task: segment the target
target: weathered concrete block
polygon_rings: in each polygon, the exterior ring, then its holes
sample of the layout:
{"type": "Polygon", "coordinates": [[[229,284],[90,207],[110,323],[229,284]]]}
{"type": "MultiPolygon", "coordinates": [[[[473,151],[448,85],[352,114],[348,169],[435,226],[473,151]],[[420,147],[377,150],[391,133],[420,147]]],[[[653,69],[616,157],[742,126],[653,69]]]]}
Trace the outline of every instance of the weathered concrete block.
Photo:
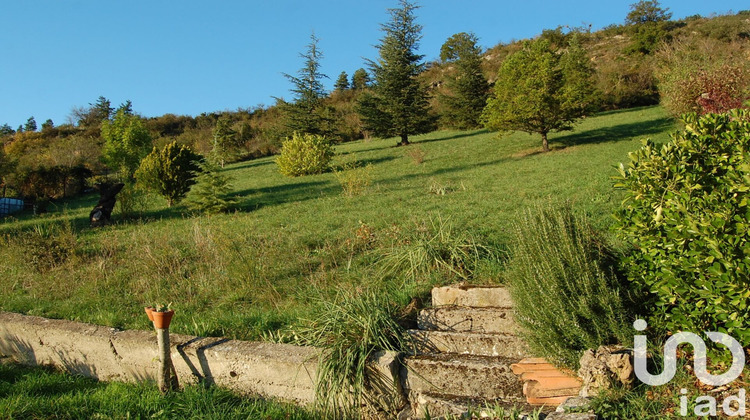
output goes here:
{"type": "Polygon", "coordinates": [[[508,289],[503,287],[477,286],[452,285],[450,286],[432,288],[432,305],[436,306],[451,305],[469,307],[491,307],[512,308],[513,304],[508,289]]]}
{"type": "Polygon", "coordinates": [[[439,330],[455,332],[468,332],[517,335],[520,329],[514,318],[512,309],[494,308],[436,307],[421,310],[417,318],[418,327],[422,330],[439,330]]]}
{"type": "Polygon", "coordinates": [[[436,393],[470,398],[516,400],[523,403],[522,386],[521,380],[511,371],[510,365],[519,360],[496,357],[488,357],[461,355],[441,354],[428,356],[417,356],[405,358],[405,367],[402,371],[402,376],[405,381],[405,389],[412,393],[436,393]]]}
{"type": "Polygon", "coordinates": [[[505,334],[496,334],[474,333],[443,331],[415,330],[409,330],[408,333],[414,342],[418,354],[451,353],[485,356],[499,356],[511,358],[524,358],[530,354],[528,347],[524,340],[517,336],[505,334]]]}
{"type": "MultiPolygon", "coordinates": [[[[116,380],[129,382],[155,380],[158,365],[156,337],[152,331],[122,331],[94,325],[62,320],[53,320],[10,313],[0,313],[0,355],[9,357],[28,365],[54,365],[72,372],[106,381],[116,380]]],[[[283,399],[303,404],[314,403],[316,370],[320,349],[272,343],[248,342],[218,338],[204,338],[171,334],[172,359],[180,382],[184,384],[201,380],[242,393],[283,399]]]]}

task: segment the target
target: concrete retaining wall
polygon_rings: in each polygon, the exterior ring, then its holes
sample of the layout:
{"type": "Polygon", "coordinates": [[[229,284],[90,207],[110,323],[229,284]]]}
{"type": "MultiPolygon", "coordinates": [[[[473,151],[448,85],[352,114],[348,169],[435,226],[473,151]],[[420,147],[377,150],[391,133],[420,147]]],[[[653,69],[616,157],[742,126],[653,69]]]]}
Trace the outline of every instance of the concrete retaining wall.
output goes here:
{"type": "MultiPolygon", "coordinates": [[[[71,372],[105,381],[133,382],[156,379],[158,360],[156,334],[152,331],[121,331],[111,328],[63,320],[55,320],[12,313],[0,312],[0,356],[9,357],[26,365],[54,365],[71,372]]],[[[319,349],[282,344],[237,341],[219,338],[208,338],[171,334],[172,357],[180,384],[193,383],[200,380],[242,393],[287,400],[306,406],[314,401],[314,387],[319,349]]]]}

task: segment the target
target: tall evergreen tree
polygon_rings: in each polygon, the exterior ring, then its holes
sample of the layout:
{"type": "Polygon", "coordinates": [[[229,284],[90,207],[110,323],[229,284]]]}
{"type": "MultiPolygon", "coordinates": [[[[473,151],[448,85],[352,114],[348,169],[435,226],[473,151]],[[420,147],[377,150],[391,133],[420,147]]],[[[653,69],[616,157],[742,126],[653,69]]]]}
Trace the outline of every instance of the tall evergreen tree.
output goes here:
{"type": "Polygon", "coordinates": [[[15,132],[9,124],[6,123],[1,126],[0,127],[0,137],[12,134],[16,133],[15,132]]]}
{"type": "Polygon", "coordinates": [[[24,131],[29,132],[33,132],[37,130],[37,124],[34,117],[32,116],[28,118],[28,119],[24,126],[24,131]]]}
{"type": "Polygon", "coordinates": [[[334,85],[334,90],[340,92],[342,92],[350,88],[349,84],[348,75],[345,71],[342,71],[339,76],[335,84],[334,85]]]}
{"type": "Polygon", "coordinates": [[[320,71],[320,60],[324,57],[318,46],[319,40],[314,33],[310,36],[311,42],[307,46],[307,51],[299,56],[305,59],[305,65],[298,71],[297,76],[284,73],[285,77],[292,82],[294,86],[291,90],[295,98],[294,102],[283,104],[287,115],[289,128],[293,131],[310,134],[327,135],[326,128],[328,124],[327,118],[321,111],[323,100],[327,95],[321,79],[328,77],[320,71]]]}
{"type": "Polygon", "coordinates": [[[453,63],[455,70],[454,76],[447,78],[446,85],[450,94],[440,95],[439,100],[446,105],[446,113],[445,118],[450,125],[460,129],[476,128],[481,126],[480,118],[486,103],[489,91],[489,86],[481,68],[481,48],[477,45],[478,39],[473,33],[466,33],[462,32],[451,36],[441,48],[441,58],[443,62],[453,63]]]}
{"type": "Polygon", "coordinates": [[[41,126],[42,131],[46,131],[50,129],[54,128],[54,122],[51,120],[53,119],[47,119],[41,126]]]}
{"type": "Polygon", "coordinates": [[[354,72],[352,77],[351,88],[355,90],[362,90],[368,88],[371,81],[368,72],[364,68],[360,68],[354,72]]]}
{"type": "Polygon", "coordinates": [[[229,158],[237,133],[231,128],[229,118],[223,115],[218,119],[213,132],[213,143],[211,153],[211,158],[223,168],[224,168],[226,160],[229,158]]]}
{"type": "Polygon", "coordinates": [[[399,145],[409,145],[408,136],[430,131],[434,126],[434,121],[429,112],[428,96],[427,89],[417,77],[425,68],[422,55],[416,54],[421,38],[422,26],[417,24],[414,12],[419,7],[408,0],[400,0],[398,8],[389,9],[391,21],[380,26],[385,36],[380,41],[379,49],[380,57],[377,61],[368,60],[375,81],[372,94],[364,94],[357,105],[366,128],[378,136],[400,136],[399,145]]]}

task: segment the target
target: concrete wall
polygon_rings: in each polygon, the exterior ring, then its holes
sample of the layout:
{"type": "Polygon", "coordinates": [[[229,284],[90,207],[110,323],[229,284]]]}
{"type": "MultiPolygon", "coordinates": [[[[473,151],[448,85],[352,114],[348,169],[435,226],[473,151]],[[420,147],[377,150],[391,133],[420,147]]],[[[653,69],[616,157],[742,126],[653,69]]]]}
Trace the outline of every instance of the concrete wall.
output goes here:
{"type": "MultiPolygon", "coordinates": [[[[12,313],[0,312],[0,355],[28,365],[54,365],[75,373],[105,381],[117,381],[132,382],[156,379],[158,360],[156,334],[152,331],[121,331],[111,328],[63,320],[54,320],[12,313]]],[[[173,362],[181,384],[194,383],[200,380],[242,393],[289,400],[305,406],[314,402],[314,383],[319,349],[272,343],[248,342],[218,338],[205,338],[172,334],[171,338],[173,362]]]]}

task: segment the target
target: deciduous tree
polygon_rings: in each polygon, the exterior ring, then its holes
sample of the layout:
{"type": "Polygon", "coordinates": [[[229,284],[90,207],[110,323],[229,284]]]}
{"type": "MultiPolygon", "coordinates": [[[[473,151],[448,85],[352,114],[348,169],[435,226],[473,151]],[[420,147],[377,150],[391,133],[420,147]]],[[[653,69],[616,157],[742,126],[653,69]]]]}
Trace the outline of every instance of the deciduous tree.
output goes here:
{"type": "Polygon", "coordinates": [[[141,159],[148,154],[151,147],[152,139],[149,132],[142,123],[140,117],[126,113],[125,110],[120,110],[111,121],[106,119],[101,126],[101,136],[104,141],[103,158],[106,164],[112,169],[118,171],[123,181],[131,180],[135,171],[139,166],[141,159]]]}
{"type": "Polygon", "coordinates": [[[483,114],[484,123],[487,128],[504,132],[515,130],[540,134],[542,138],[542,147],[545,152],[549,151],[547,134],[554,131],[571,130],[574,122],[591,111],[594,104],[594,94],[591,80],[592,70],[585,52],[574,38],[567,50],[560,52],[552,50],[549,41],[542,39],[526,42],[523,48],[506,59],[498,73],[498,77],[494,89],[483,114]]]}

